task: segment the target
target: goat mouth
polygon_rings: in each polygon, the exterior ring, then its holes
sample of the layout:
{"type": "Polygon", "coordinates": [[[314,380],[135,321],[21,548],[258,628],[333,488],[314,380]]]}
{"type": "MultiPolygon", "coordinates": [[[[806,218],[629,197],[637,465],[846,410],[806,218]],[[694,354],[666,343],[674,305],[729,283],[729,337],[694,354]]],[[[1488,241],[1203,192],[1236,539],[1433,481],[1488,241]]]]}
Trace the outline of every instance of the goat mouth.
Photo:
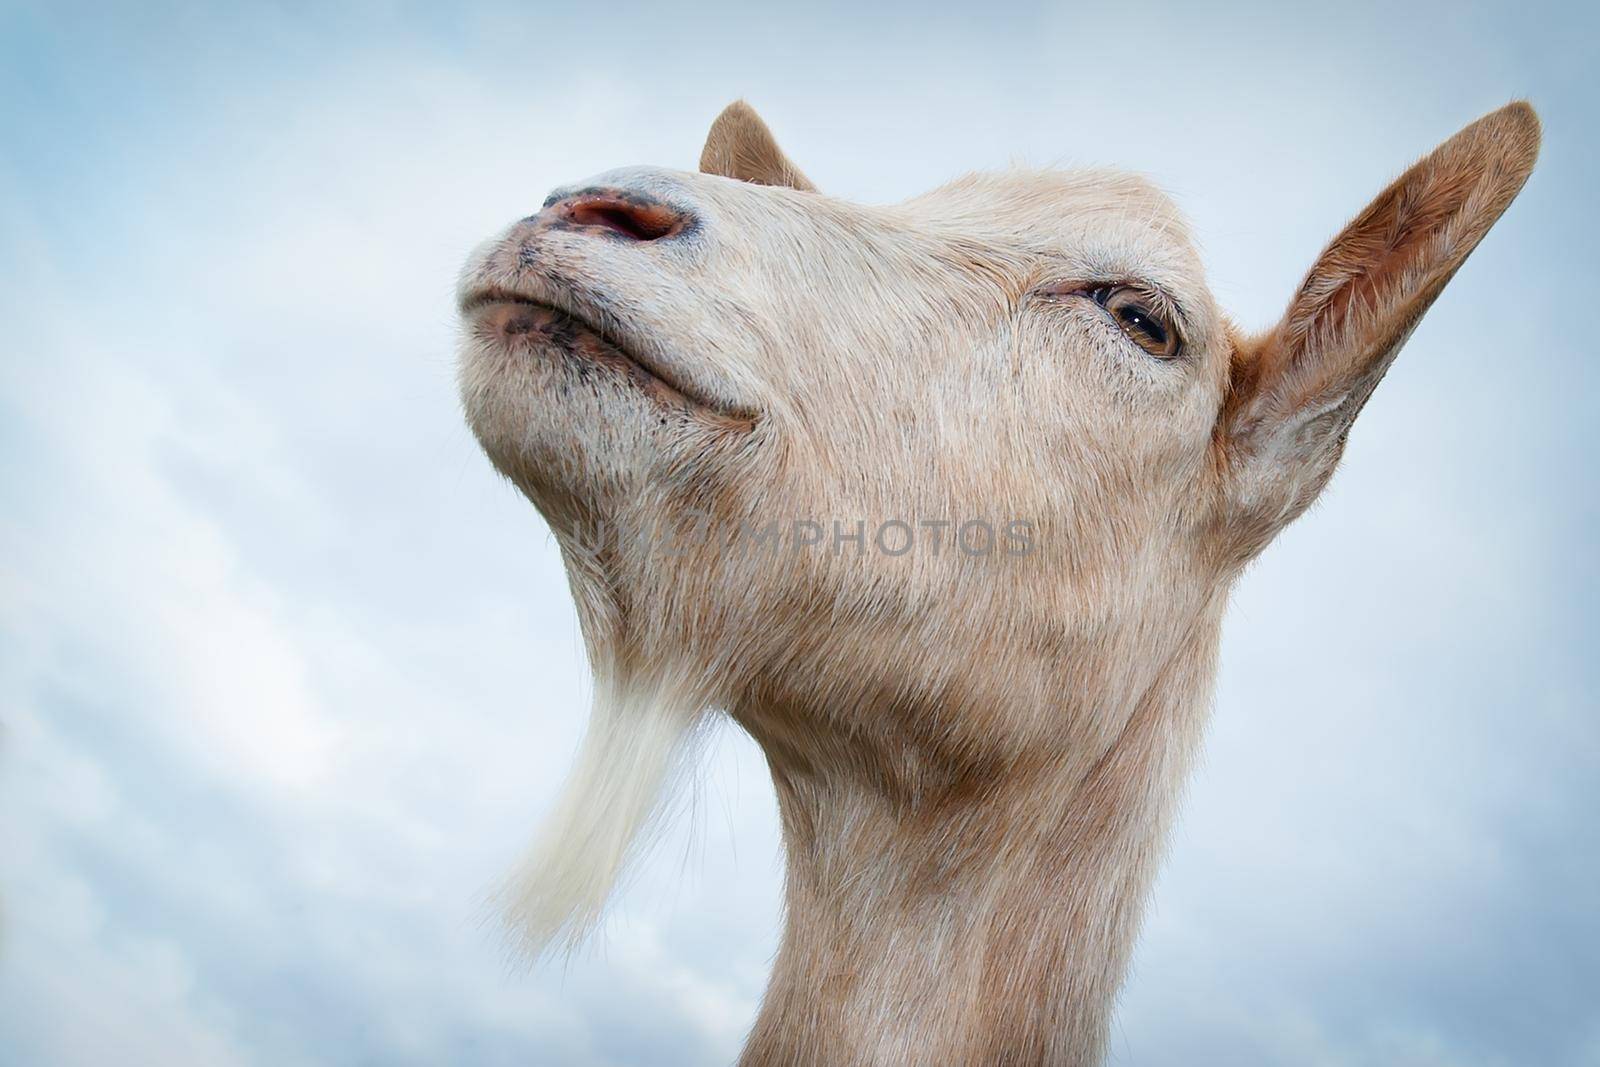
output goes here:
{"type": "Polygon", "coordinates": [[[652,400],[669,407],[687,409],[728,422],[750,424],[752,416],[687,384],[629,346],[599,324],[553,304],[504,289],[490,287],[468,295],[459,306],[462,317],[506,347],[529,345],[554,349],[575,361],[581,375],[591,365],[612,368],[652,400]]]}

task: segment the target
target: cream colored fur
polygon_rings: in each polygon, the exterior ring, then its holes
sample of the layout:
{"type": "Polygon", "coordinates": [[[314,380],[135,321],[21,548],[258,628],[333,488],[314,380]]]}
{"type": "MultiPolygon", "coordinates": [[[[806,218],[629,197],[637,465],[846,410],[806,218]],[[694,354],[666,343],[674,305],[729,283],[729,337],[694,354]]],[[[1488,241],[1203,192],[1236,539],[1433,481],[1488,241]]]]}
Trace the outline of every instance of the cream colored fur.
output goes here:
{"type": "Polygon", "coordinates": [[[580,937],[593,923],[709,708],[722,709],[764,747],[777,790],[788,862],[785,935],[768,995],[741,1062],[750,1066],[1096,1064],[1142,910],[1209,707],[1221,616],[1238,571],[1322,489],[1353,419],[1417,319],[1523,184],[1537,151],[1537,120],[1516,104],[1473,124],[1388,189],[1322,255],[1279,326],[1253,337],[1234,329],[1214,304],[1187,229],[1168,200],[1144,180],[1111,171],[1016,170],[966,177],[899,205],[867,208],[816,194],[742,104],[716,126],[699,175],[643,167],[613,171],[566,190],[476,254],[463,276],[462,394],[468,418],[491,459],[539,507],[562,545],[596,675],[596,708],[579,765],[512,897],[511,914],[534,950],[580,937]],[[972,521],[1028,523],[1030,552],[972,555],[947,542],[898,555],[831,540],[856,526],[972,521]],[[1122,282],[1160,294],[1185,338],[1177,359],[1152,358],[1085,291],[1122,282]],[[753,552],[738,533],[776,521],[814,521],[830,534],[824,545],[753,552]],[[662,550],[662,531],[711,531],[662,550]]]}
{"type": "Polygon", "coordinates": [[[501,907],[529,957],[555,946],[573,948],[598,921],[607,900],[632,857],[648,840],[649,832],[671,798],[671,788],[696,754],[697,728],[705,721],[708,697],[690,677],[628,679],[598,671],[589,726],[574,767],[536,845],[498,895],[501,907]]]}

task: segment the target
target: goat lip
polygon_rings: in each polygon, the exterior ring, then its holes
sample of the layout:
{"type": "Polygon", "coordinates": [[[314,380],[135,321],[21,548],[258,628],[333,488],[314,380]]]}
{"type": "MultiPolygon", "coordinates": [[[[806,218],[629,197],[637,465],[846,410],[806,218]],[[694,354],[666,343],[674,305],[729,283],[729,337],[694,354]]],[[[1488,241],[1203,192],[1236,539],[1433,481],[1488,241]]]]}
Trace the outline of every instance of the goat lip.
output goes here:
{"type": "Polygon", "coordinates": [[[755,418],[750,411],[724,400],[709,397],[661,369],[658,362],[650,359],[569,306],[495,286],[464,293],[459,305],[462,318],[488,327],[504,343],[526,334],[541,333],[577,357],[619,366],[653,398],[694,408],[721,421],[749,425],[755,418]]]}

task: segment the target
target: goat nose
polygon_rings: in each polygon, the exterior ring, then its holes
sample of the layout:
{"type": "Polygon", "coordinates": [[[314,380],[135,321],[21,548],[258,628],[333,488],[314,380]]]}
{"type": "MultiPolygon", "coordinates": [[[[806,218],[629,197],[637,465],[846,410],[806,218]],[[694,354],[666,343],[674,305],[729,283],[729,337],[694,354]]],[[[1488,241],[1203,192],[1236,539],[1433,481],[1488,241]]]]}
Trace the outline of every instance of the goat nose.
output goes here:
{"type": "Polygon", "coordinates": [[[593,189],[552,198],[534,219],[549,228],[594,228],[630,241],[649,242],[673,237],[689,228],[694,220],[690,214],[661,200],[621,189],[593,189]]]}

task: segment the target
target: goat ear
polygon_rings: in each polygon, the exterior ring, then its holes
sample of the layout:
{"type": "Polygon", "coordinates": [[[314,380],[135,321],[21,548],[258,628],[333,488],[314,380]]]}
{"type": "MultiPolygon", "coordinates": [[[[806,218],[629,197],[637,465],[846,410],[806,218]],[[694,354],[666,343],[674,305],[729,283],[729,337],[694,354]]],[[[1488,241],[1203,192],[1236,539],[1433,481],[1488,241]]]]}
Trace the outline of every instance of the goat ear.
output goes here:
{"type": "Polygon", "coordinates": [[[699,169],[703,173],[720,175],[756,184],[794,188],[803,191],[815,191],[816,187],[783,153],[766,124],[749,104],[739,99],[725,108],[713,123],[700,158],[699,169]]]}
{"type": "Polygon", "coordinates": [[[1541,127],[1531,106],[1517,101],[1472,123],[1409,169],[1345,227],[1311,268],[1280,322],[1265,334],[1240,341],[1234,356],[1230,389],[1217,429],[1231,479],[1228,518],[1242,556],[1252,555],[1311,503],[1325,485],[1340,456],[1349,427],[1427,308],[1524,185],[1537,157],[1541,127]]]}

